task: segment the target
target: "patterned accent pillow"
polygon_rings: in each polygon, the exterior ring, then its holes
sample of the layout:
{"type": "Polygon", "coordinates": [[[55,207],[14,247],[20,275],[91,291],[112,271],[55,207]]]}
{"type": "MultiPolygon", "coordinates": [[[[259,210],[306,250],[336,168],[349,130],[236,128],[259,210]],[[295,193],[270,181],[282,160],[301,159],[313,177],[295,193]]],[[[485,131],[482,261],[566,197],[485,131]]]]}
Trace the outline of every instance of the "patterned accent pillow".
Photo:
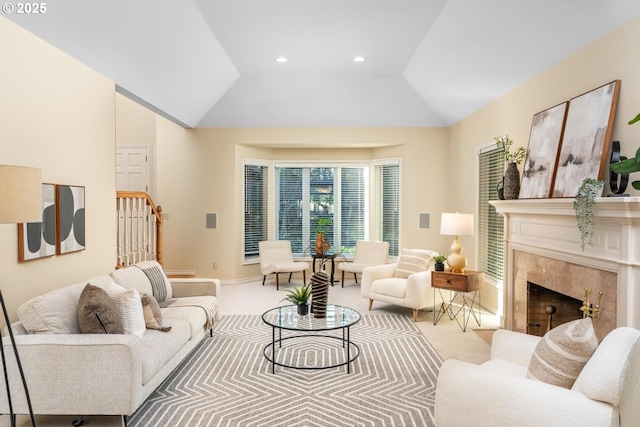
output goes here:
{"type": "Polygon", "coordinates": [[[166,276],[160,265],[157,261],[142,261],[134,265],[142,270],[150,281],[154,298],[160,303],[172,298],[172,290],[170,282],[166,276]]]}
{"type": "Polygon", "coordinates": [[[171,327],[162,327],[162,314],[159,305],[157,301],[153,296],[143,293],[141,295],[141,301],[143,309],[144,318],[147,329],[152,329],[159,330],[163,332],[167,332],[171,330],[171,327]]]}
{"type": "Polygon", "coordinates": [[[395,273],[395,278],[407,278],[412,274],[418,272],[426,271],[431,260],[431,256],[426,252],[418,250],[407,249],[403,249],[399,258],[395,273]]]}
{"type": "Polygon", "coordinates": [[[84,288],[80,296],[78,306],[78,320],[80,332],[84,334],[124,334],[124,330],[117,307],[114,302],[104,290],[88,283],[84,288]]]}
{"type": "Polygon", "coordinates": [[[585,318],[563,324],[547,332],[535,348],[528,368],[527,377],[551,384],[570,389],[585,365],[597,347],[598,343],[591,318],[585,318]]]}
{"type": "Polygon", "coordinates": [[[140,296],[137,290],[130,288],[125,288],[113,282],[109,282],[101,286],[112,299],[114,301],[120,315],[124,330],[124,333],[138,336],[142,338],[146,329],[143,311],[140,296]]]}

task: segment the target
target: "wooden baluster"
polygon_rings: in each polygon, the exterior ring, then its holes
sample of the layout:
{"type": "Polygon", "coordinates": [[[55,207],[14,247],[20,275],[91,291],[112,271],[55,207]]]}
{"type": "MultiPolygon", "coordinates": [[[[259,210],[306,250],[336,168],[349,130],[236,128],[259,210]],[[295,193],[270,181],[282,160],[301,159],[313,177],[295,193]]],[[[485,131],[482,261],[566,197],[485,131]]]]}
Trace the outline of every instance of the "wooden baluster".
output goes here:
{"type": "Polygon", "coordinates": [[[162,207],[157,205],[156,226],[156,259],[160,265],[163,265],[162,252],[162,243],[163,245],[162,236],[162,207]]]}
{"type": "Polygon", "coordinates": [[[116,268],[122,268],[124,265],[124,231],[123,233],[124,226],[124,207],[123,209],[124,201],[122,198],[117,198],[117,214],[116,212],[117,220],[117,261],[116,268]]]}

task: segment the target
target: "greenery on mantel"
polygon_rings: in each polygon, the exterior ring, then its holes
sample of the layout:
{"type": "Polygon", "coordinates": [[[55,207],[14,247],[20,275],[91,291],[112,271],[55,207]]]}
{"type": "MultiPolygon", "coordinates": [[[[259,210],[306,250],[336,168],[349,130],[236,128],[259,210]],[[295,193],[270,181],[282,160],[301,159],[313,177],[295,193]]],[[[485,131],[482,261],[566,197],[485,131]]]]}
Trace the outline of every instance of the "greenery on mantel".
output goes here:
{"type": "Polygon", "coordinates": [[[527,153],[527,149],[523,147],[518,147],[515,151],[511,151],[511,148],[514,142],[507,134],[503,136],[498,136],[494,138],[497,147],[502,148],[504,157],[505,163],[513,163],[520,164],[525,158],[527,153]]]}
{"type": "MultiPolygon", "coordinates": [[[[640,171],[640,147],[636,152],[635,157],[620,161],[609,165],[612,172],[619,174],[628,174],[640,171]]],[[[640,180],[636,180],[631,183],[633,188],[640,191],[640,180]]],[[[640,114],[637,115],[627,123],[631,125],[639,121],[640,121],[640,114]]]]}
{"type": "Polygon", "coordinates": [[[573,202],[573,206],[576,216],[577,223],[581,238],[581,247],[584,252],[586,242],[592,246],[592,238],[595,231],[595,224],[593,208],[595,198],[601,196],[604,184],[604,181],[600,181],[592,178],[587,178],[582,181],[573,202]]]}

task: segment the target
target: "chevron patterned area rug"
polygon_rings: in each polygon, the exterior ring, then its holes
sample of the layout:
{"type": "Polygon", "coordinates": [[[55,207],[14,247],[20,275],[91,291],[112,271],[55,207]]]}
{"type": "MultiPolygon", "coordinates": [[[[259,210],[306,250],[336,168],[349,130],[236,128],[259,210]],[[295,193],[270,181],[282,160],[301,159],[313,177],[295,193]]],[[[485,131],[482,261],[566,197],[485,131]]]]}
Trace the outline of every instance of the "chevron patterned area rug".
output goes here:
{"type": "MultiPolygon", "coordinates": [[[[347,374],[345,366],[323,370],[299,370],[276,367],[275,375],[271,373],[271,365],[263,355],[264,346],[271,342],[271,329],[257,315],[234,315],[223,317],[214,330],[214,338],[205,338],[188,358],[147,400],[126,423],[131,427],[180,426],[189,427],[212,426],[243,427],[312,426],[433,426],[433,411],[436,379],[442,360],[409,317],[396,315],[363,315],[361,321],[351,328],[351,340],[360,347],[360,355],[351,365],[351,373],[347,374]]],[[[343,352],[335,349],[329,339],[308,338],[284,341],[281,356],[295,358],[298,363],[335,363],[335,357],[344,357],[343,352]],[[288,351],[291,345],[300,348],[288,351]]]]}

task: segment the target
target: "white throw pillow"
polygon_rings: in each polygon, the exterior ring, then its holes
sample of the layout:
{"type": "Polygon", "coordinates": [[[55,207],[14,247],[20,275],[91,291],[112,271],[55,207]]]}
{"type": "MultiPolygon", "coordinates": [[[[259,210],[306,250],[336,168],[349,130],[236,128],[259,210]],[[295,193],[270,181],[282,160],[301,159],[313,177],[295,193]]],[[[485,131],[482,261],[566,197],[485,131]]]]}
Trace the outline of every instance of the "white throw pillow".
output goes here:
{"type": "Polygon", "coordinates": [[[425,251],[406,249],[402,249],[395,272],[395,278],[407,278],[412,274],[418,272],[426,271],[431,260],[431,256],[425,251]]]}
{"type": "Polygon", "coordinates": [[[130,288],[125,288],[112,281],[100,285],[114,301],[120,315],[123,327],[126,334],[135,335],[142,338],[145,332],[146,327],[141,299],[137,290],[130,288]]]}

